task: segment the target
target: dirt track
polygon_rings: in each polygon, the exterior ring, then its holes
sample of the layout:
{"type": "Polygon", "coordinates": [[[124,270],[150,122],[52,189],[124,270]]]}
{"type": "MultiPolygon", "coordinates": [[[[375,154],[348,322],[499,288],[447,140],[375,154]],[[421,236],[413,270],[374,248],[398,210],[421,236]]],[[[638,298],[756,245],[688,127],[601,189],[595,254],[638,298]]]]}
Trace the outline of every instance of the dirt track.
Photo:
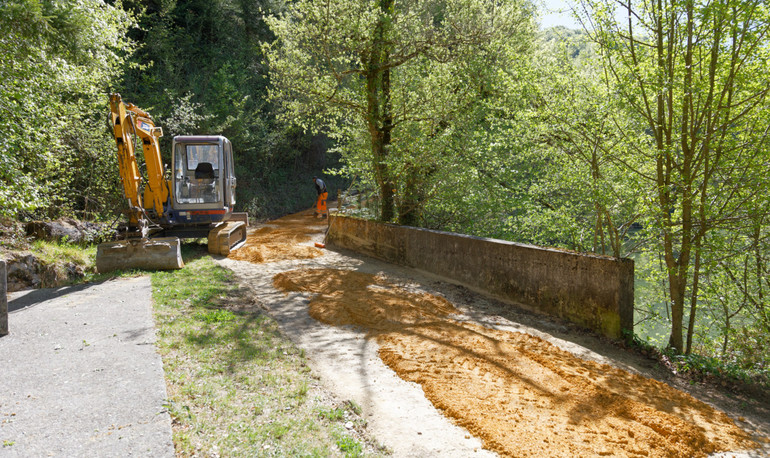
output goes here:
{"type": "MultiPolygon", "coordinates": [[[[446,416],[478,437],[486,449],[509,456],[585,456],[702,456],[721,451],[755,450],[760,444],[767,451],[767,440],[758,436],[759,444],[725,414],[664,383],[599,362],[601,356],[586,357],[587,349],[572,345],[555,345],[552,338],[497,316],[491,320],[478,320],[464,302],[459,309],[453,302],[456,288],[445,284],[448,294],[425,291],[424,285],[403,279],[420,276],[408,271],[315,248],[312,243],[321,239],[324,227],[304,213],[281,219],[251,233],[246,246],[231,255],[232,260],[225,262],[261,293],[268,308],[294,321],[302,315],[298,302],[313,319],[347,332],[355,330],[368,342],[374,342],[380,359],[404,381],[418,383],[427,399],[446,416]],[[276,290],[291,294],[282,300],[276,290]],[[278,310],[292,304],[289,312],[278,310]]],[[[414,454],[444,454],[445,450],[427,448],[414,454]]],[[[747,420],[743,427],[767,427],[747,420]]],[[[462,456],[461,439],[452,451],[462,456]]],[[[470,293],[472,302],[487,302],[470,293]]],[[[295,328],[289,334],[303,340],[295,328]]],[[[399,396],[390,396],[390,402],[398,403],[399,396]]],[[[378,438],[383,431],[373,431],[378,438]]]]}

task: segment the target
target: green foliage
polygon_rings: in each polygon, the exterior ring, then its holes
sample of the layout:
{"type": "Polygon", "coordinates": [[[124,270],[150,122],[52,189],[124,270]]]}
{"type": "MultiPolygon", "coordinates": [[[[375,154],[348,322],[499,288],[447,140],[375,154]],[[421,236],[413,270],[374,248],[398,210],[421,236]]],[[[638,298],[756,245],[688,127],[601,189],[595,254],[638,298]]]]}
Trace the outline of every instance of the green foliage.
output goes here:
{"type": "Polygon", "coordinates": [[[225,310],[219,309],[214,310],[206,312],[200,312],[196,313],[195,318],[206,323],[212,324],[231,321],[235,319],[235,316],[230,312],[225,310]]]}
{"type": "Polygon", "coordinates": [[[345,453],[345,457],[356,457],[363,456],[363,447],[361,443],[357,441],[353,438],[349,436],[340,434],[337,439],[336,443],[340,450],[345,453]]]}
{"type": "MultiPolygon", "coordinates": [[[[538,167],[546,178],[530,186],[530,196],[543,207],[540,211],[547,219],[546,226],[561,229],[551,236],[565,242],[568,248],[620,257],[627,254],[632,245],[629,241],[629,232],[639,215],[639,201],[635,175],[629,174],[624,164],[635,163],[634,156],[620,141],[619,125],[608,115],[616,109],[601,70],[601,63],[593,57],[592,49],[585,34],[573,32],[564,35],[563,41],[554,41],[551,34],[545,35],[542,49],[538,55],[540,86],[537,124],[539,135],[536,139],[548,155],[538,167]]],[[[527,219],[522,225],[537,230],[527,219]]]]}
{"type": "Polygon", "coordinates": [[[303,128],[327,132],[338,144],[346,166],[341,170],[348,176],[357,177],[361,187],[376,190],[381,219],[397,218],[403,224],[420,224],[426,205],[444,190],[450,190],[459,152],[471,134],[489,126],[490,121],[480,108],[489,100],[504,96],[506,83],[515,84],[524,66],[533,28],[529,3],[516,1],[490,2],[484,0],[404,3],[336,0],[324,3],[308,1],[293,2],[284,13],[271,17],[267,21],[277,39],[264,49],[271,69],[271,98],[282,105],[282,118],[303,128]]]}
{"type": "Polygon", "coordinates": [[[293,171],[291,168],[277,167],[261,177],[244,173],[239,175],[239,188],[243,184],[240,196],[242,209],[262,220],[310,208],[315,204],[317,196],[312,180],[313,175],[321,177],[326,183],[330,200],[336,199],[338,192],[344,191],[349,183],[347,179],[338,176],[322,174],[318,171],[306,170],[293,171]]]}
{"type": "Polygon", "coordinates": [[[55,242],[36,240],[29,249],[33,252],[44,262],[49,264],[64,263],[72,263],[87,270],[92,270],[95,261],[96,245],[77,246],[64,242],[55,242]]]}
{"type": "MultiPolygon", "coordinates": [[[[670,345],[680,352],[691,350],[702,283],[708,284],[719,278],[726,252],[721,233],[745,238],[747,223],[762,221],[766,212],[752,204],[769,184],[761,172],[767,165],[767,149],[770,142],[765,111],[770,83],[766,69],[770,62],[770,49],[767,38],[770,33],[770,12],[763,1],[717,2],[667,0],[655,5],[644,1],[630,2],[619,12],[617,3],[603,0],[584,0],[583,5],[596,26],[591,35],[600,51],[609,89],[618,105],[607,113],[617,127],[618,146],[629,151],[620,158],[621,169],[638,176],[637,187],[641,200],[637,205],[653,249],[660,252],[665,265],[671,313],[670,345]],[[628,22],[617,19],[620,12],[649,20],[628,22]],[[685,324],[686,306],[692,319],[685,324]],[[686,326],[687,342],[682,338],[686,326]]],[[[727,329],[731,314],[743,307],[739,298],[734,296],[725,315],[727,329]]]]}
{"type": "Polygon", "coordinates": [[[92,215],[103,208],[115,183],[115,179],[105,181],[108,152],[105,148],[103,95],[120,72],[120,67],[129,50],[129,43],[124,34],[133,21],[118,5],[112,6],[96,0],[76,2],[52,2],[37,0],[10,0],[0,8],[0,52],[4,57],[0,65],[0,201],[0,215],[15,216],[20,212],[36,212],[53,216],[77,210],[92,215]]]}
{"type": "MultiPolygon", "coordinates": [[[[628,345],[643,355],[657,360],[661,365],[694,381],[701,382],[711,381],[738,386],[742,388],[766,390],[770,389],[770,369],[768,363],[770,356],[767,351],[767,334],[748,332],[748,345],[742,348],[739,344],[732,347],[736,351],[732,351],[728,354],[712,354],[707,348],[699,348],[699,352],[688,355],[680,354],[670,347],[662,347],[641,339],[638,334],[630,333],[625,336],[628,345]],[[743,350],[748,350],[752,355],[739,354],[743,350]]],[[[746,334],[748,330],[743,330],[740,334],[746,334]]]]}
{"type": "Polygon", "coordinates": [[[322,418],[331,421],[341,421],[344,417],[344,409],[340,407],[335,408],[322,408],[318,410],[318,415],[322,418]]]}
{"type": "MultiPolygon", "coordinates": [[[[709,138],[695,134],[691,139],[700,143],[690,165],[703,167],[686,181],[680,173],[685,162],[680,162],[662,177],[674,197],[668,199],[670,222],[661,217],[660,185],[656,178],[656,142],[652,125],[638,111],[645,84],[655,81],[651,73],[634,83],[634,72],[652,72],[652,56],[639,54],[641,68],[633,68],[616,35],[552,29],[543,33],[532,65],[524,75],[531,97],[529,107],[509,103],[504,115],[492,116],[494,104],[486,103],[479,119],[493,120],[453,152],[457,173],[439,176],[457,188],[430,195],[422,224],[428,227],[619,256],[633,255],[637,261],[637,329],[645,341],[665,347],[673,329],[681,329],[692,337],[682,350],[737,363],[754,373],[764,372],[762,344],[756,337],[768,333],[767,281],[768,252],[766,172],[768,145],[767,126],[767,74],[749,69],[768,58],[766,35],[746,36],[756,42],[734,51],[750,53],[752,64],[736,69],[732,76],[746,84],[743,102],[758,101],[757,105],[744,105],[747,117],[723,126],[709,138]],[[678,302],[680,321],[676,321],[670,274],[688,284],[678,302]],[[700,193],[704,200],[690,199],[690,236],[684,235],[687,224],[683,203],[686,188],[691,196],[700,193]],[[689,272],[684,274],[667,266],[667,256],[689,272]],[[689,241],[689,259],[682,258],[682,243],[689,241]],[[694,317],[692,329],[688,329],[690,314],[694,317]],[[697,290],[692,287],[695,276],[699,281],[697,290]]],[[[731,92],[729,61],[725,55],[716,61],[715,84],[731,92]]],[[[710,54],[701,51],[698,72],[692,83],[708,94],[708,69],[703,66],[710,54]]],[[[699,100],[695,109],[701,120],[732,116],[699,100]]],[[[684,154],[677,146],[683,136],[679,130],[666,153],[672,162],[681,161],[684,154]]],[[[768,22],[759,20],[766,11],[758,8],[753,23],[765,31],[768,22]]],[[[440,156],[441,147],[424,140],[430,155],[440,156]]],[[[683,71],[679,66],[674,73],[679,82],[676,91],[682,91],[683,71]]],[[[683,119],[673,114],[669,125],[676,131],[683,119]]],[[[708,46],[710,38],[699,41],[698,46],[708,46]]],[[[712,32],[698,29],[705,39],[712,32]]],[[[680,104],[683,92],[676,92],[680,104]]]]}
{"type": "Polygon", "coordinates": [[[314,137],[276,122],[272,106],[266,102],[268,79],[259,44],[273,37],[261,18],[263,13],[280,4],[261,0],[174,1],[146,5],[139,2],[128,2],[128,6],[139,16],[139,28],[132,31],[132,36],[142,44],[132,59],[134,65],[125,72],[122,90],[124,97],[151,111],[167,134],[162,140],[161,148],[164,155],[170,151],[170,140],[174,135],[193,134],[223,134],[233,142],[238,182],[236,203],[238,211],[248,211],[256,220],[274,217],[312,205],[312,189],[304,186],[313,175],[320,175],[326,165],[326,146],[322,138],[314,137]]]}
{"type": "MultiPolygon", "coordinates": [[[[412,225],[617,256],[632,256],[636,259],[637,327],[640,341],[718,360],[752,375],[767,373],[770,309],[769,153],[770,13],[762,0],[720,2],[664,0],[658,5],[640,0],[625,4],[639,20],[628,23],[617,1],[581,0],[588,31],[553,28],[535,35],[530,1],[449,0],[404,2],[347,0],[278,2],[254,0],[79,1],[9,0],[0,10],[0,216],[46,218],[72,214],[88,219],[110,219],[123,206],[115,164],[115,146],[106,126],[106,93],[113,89],[153,114],[166,133],[161,149],[166,155],[175,134],[223,134],[232,140],[236,157],[238,209],[259,220],[310,207],[316,198],[310,177],[323,176],[333,198],[350,187],[360,214],[412,225]]],[[[200,312],[199,323],[226,325],[230,315],[200,312]]],[[[687,366],[712,372],[712,360],[692,360],[687,366]]],[[[23,236],[15,233],[3,243],[13,248],[24,246],[23,236]]]]}
{"type": "Polygon", "coordinates": [[[680,372],[695,381],[715,380],[726,383],[745,385],[754,385],[766,389],[770,389],[770,371],[766,368],[748,367],[744,364],[738,363],[728,358],[720,357],[704,356],[699,354],[683,355],[677,353],[671,349],[662,352],[663,358],[676,372],[680,372]]]}

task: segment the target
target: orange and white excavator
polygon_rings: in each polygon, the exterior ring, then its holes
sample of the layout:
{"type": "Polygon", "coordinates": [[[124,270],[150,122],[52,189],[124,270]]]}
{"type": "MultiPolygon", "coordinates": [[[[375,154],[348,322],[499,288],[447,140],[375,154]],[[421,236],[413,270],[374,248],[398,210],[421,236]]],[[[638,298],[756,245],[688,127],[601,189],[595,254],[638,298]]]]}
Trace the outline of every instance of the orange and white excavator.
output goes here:
{"type": "Polygon", "coordinates": [[[148,269],[178,269],[183,267],[179,238],[208,238],[209,253],[225,256],[245,242],[248,219],[246,213],[234,213],[236,181],[231,142],[223,136],[175,136],[172,145],[172,167],[168,177],[162,161],[158,139],[163,135],[162,128],[156,126],[148,113],[130,103],[124,102],[119,94],[111,94],[110,103],[112,126],[117,146],[118,168],[127,205],[128,222],[119,230],[122,240],[99,244],[97,248],[96,265],[99,272],[137,268],[148,269]],[[137,137],[141,142],[147,176],[142,177],[135,149],[137,137]]]}

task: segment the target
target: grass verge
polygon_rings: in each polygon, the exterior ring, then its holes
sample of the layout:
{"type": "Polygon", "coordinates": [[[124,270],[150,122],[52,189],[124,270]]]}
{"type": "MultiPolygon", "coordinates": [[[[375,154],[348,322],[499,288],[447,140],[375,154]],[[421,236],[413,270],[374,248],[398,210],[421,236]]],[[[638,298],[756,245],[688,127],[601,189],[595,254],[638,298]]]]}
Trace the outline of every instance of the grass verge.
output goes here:
{"type": "Polygon", "coordinates": [[[63,242],[36,240],[31,244],[31,251],[35,253],[44,262],[51,264],[59,262],[71,262],[86,270],[93,265],[96,253],[96,245],[89,245],[84,247],[79,245],[63,242]]]}
{"type": "Polygon", "coordinates": [[[303,351],[282,335],[276,322],[260,309],[247,289],[238,286],[231,272],[217,265],[207,255],[186,261],[185,268],[177,271],[152,273],[155,318],[158,330],[158,347],[164,362],[168,394],[167,407],[172,417],[175,448],[178,456],[358,456],[383,454],[381,449],[367,436],[359,408],[352,402],[337,402],[323,390],[308,366],[303,351]]]}

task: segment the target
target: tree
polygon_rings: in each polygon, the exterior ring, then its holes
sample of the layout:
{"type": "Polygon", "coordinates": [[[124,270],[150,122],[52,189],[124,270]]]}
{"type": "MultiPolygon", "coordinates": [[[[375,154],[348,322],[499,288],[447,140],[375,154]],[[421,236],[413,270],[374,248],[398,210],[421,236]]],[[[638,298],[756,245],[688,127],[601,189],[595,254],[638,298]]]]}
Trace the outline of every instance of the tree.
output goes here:
{"type": "Polygon", "coordinates": [[[635,246],[628,242],[629,232],[638,217],[634,177],[629,176],[623,164],[629,154],[622,139],[618,107],[612,96],[612,82],[606,81],[600,61],[593,51],[593,47],[584,33],[561,28],[548,31],[545,35],[538,62],[540,67],[540,93],[537,111],[542,133],[538,143],[553,150],[553,157],[543,165],[548,177],[541,181],[539,198],[547,208],[557,209],[567,220],[565,225],[570,228],[571,237],[561,237],[569,248],[619,257],[627,255],[635,246]]]}
{"type": "Polygon", "coordinates": [[[114,82],[129,51],[129,43],[124,36],[132,18],[120,9],[97,0],[86,0],[78,2],[54,2],[39,0],[11,0],[3,3],[0,13],[0,160],[0,214],[16,216],[21,212],[37,211],[54,216],[72,210],[93,210],[89,202],[109,193],[109,184],[103,180],[86,189],[76,190],[83,171],[99,173],[106,165],[104,106],[107,87],[114,82]]]}
{"type": "Polygon", "coordinates": [[[370,176],[378,191],[380,202],[380,219],[388,221],[397,217],[402,224],[416,224],[428,195],[424,185],[439,168],[441,153],[427,147],[451,138],[459,120],[494,89],[495,78],[518,67],[512,57],[522,55],[529,45],[532,28],[530,4],[516,0],[494,2],[486,0],[413,0],[402,2],[391,0],[331,0],[323,1],[301,0],[291,4],[283,14],[269,18],[267,22],[277,39],[264,49],[270,64],[272,87],[271,97],[282,104],[284,117],[306,128],[325,129],[342,144],[350,167],[359,173],[370,176]]]}
{"type": "Polygon", "coordinates": [[[767,144],[766,117],[757,116],[765,103],[770,85],[768,77],[770,14],[764,0],[718,1],[684,0],[583,0],[587,30],[598,45],[608,73],[614,81],[614,90],[643,131],[625,130],[627,143],[644,162],[630,171],[643,178],[650,219],[647,223],[658,232],[665,263],[672,314],[670,346],[680,353],[685,349],[683,334],[685,307],[689,305],[690,321],[695,320],[703,255],[710,250],[708,234],[718,230],[730,230],[741,212],[762,191],[743,177],[761,171],[763,151],[754,146],[767,144]]]}

